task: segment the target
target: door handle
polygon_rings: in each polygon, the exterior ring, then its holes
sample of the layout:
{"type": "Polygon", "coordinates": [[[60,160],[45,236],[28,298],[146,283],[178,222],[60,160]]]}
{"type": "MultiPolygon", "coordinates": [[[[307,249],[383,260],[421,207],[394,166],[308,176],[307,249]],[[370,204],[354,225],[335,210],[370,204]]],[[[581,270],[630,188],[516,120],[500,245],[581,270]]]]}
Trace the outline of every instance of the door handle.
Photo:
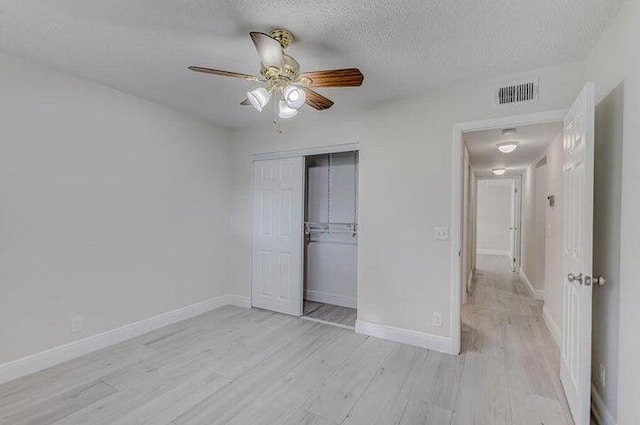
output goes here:
{"type": "Polygon", "coordinates": [[[580,273],[577,275],[575,275],[571,273],[569,273],[567,278],[570,283],[572,283],[576,281],[580,283],[582,286],[583,282],[583,275],[584,274],[580,273]]]}

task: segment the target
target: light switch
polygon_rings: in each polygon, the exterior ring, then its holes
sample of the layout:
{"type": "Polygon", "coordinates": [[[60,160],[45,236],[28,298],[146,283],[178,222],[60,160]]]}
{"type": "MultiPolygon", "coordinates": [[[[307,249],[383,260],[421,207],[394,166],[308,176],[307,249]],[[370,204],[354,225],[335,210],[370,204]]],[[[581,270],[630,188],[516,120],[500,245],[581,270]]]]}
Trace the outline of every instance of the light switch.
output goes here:
{"type": "Polygon", "coordinates": [[[434,239],[437,240],[441,240],[445,241],[449,239],[449,231],[448,227],[435,227],[434,230],[434,239]]]}

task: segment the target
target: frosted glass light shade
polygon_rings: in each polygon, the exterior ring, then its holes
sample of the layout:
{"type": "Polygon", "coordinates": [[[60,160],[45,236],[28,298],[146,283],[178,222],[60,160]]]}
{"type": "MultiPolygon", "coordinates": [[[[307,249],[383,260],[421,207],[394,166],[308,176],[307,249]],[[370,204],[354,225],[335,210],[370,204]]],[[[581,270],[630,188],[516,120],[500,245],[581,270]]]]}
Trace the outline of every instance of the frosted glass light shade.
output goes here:
{"type": "Polygon", "coordinates": [[[261,111],[264,107],[269,101],[270,97],[270,93],[264,88],[260,87],[260,88],[254,90],[247,93],[247,97],[252,105],[256,110],[261,111]]]}
{"type": "Polygon", "coordinates": [[[289,107],[285,100],[281,100],[279,103],[279,111],[278,116],[283,119],[286,119],[294,117],[298,112],[296,109],[289,107]]]}
{"type": "Polygon", "coordinates": [[[306,93],[300,88],[294,85],[287,85],[283,91],[283,95],[284,99],[289,107],[294,109],[298,109],[305,103],[306,99],[306,93]]]}
{"type": "Polygon", "coordinates": [[[497,168],[492,170],[492,173],[497,176],[500,176],[505,174],[506,170],[505,168],[497,168]]]}
{"type": "Polygon", "coordinates": [[[514,141],[508,141],[510,142],[506,142],[498,143],[497,146],[499,151],[503,153],[510,153],[514,151],[518,146],[518,142],[514,141]]]}

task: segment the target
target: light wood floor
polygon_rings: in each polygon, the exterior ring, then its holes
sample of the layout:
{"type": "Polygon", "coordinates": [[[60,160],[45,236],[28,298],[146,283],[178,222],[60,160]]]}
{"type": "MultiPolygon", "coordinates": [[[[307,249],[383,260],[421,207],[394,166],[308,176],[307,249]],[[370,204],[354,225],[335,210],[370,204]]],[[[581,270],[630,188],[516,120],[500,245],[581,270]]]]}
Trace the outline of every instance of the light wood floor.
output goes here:
{"type": "Polygon", "coordinates": [[[538,425],[571,424],[557,378],[558,352],[541,319],[541,304],[526,295],[522,284],[495,259],[481,258],[479,275],[474,293],[464,315],[464,354],[452,356],[356,334],[351,331],[265,311],[226,307],[184,322],[179,323],[10,383],[0,386],[0,424],[111,425],[261,425],[394,425],[499,424],[538,425]]]}
{"type": "Polygon", "coordinates": [[[354,328],[357,316],[357,311],[356,309],[326,304],[305,300],[304,303],[304,316],[308,318],[315,319],[353,328],[354,328]]]}

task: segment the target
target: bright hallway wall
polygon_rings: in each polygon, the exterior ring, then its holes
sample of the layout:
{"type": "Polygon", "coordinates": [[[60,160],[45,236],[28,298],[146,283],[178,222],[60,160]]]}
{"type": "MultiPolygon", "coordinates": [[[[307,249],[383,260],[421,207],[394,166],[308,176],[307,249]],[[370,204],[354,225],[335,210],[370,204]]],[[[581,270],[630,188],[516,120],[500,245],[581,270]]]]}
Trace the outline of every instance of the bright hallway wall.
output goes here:
{"type": "Polygon", "coordinates": [[[229,133],[203,121],[147,101],[10,56],[0,53],[0,113],[2,120],[0,143],[0,352],[0,364],[221,295],[228,276],[229,133]],[[84,316],[84,331],[70,334],[70,318],[76,315],[84,316]]]}
{"type": "Polygon", "coordinates": [[[479,179],[477,183],[476,217],[477,223],[477,235],[476,248],[478,254],[510,256],[512,243],[512,231],[508,228],[513,227],[512,219],[513,211],[513,179],[479,179]]]}
{"type": "Polygon", "coordinates": [[[480,80],[435,90],[422,96],[356,111],[343,108],[338,101],[332,110],[317,112],[305,109],[293,120],[285,124],[283,134],[277,134],[266,112],[264,126],[237,130],[233,134],[231,230],[231,255],[233,268],[228,290],[239,295],[250,296],[250,269],[246,266],[251,260],[251,161],[254,154],[357,142],[360,146],[360,179],[358,267],[357,319],[448,338],[451,332],[451,241],[434,241],[433,227],[451,226],[452,215],[451,204],[452,131],[455,123],[500,116],[568,108],[584,85],[584,69],[582,63],[571,64],[488,80],[480,80]],[[493,105],[492,89],[505,81],[516,81],[533,76],[540,77],[540,103],[499,108],[493,105]],[[433,312],[443,312],[444,322],[442,327],[431,325],[433,312]]]}
{"type": "Polygon", "coordinates": [[[640,56],[636,53],[640,41],[640,1],[624,1],[619,13],[610,23],[587,61],[586,76],[596,84],[596,172],[594,222],[594,275],[604,275],[608,283],[602,288],[594,287],[594,306],[593,385],[612,419],[619,424],[640,425],[637,399],[640,392],[640,343],[637,326],[640,321],[640,269],[637,264],[637,257],[640,252],[640,222],[637,215],[640,210],[640,169],[637,164],[640,153],[638,138],[640,126],[640,56]],[[605,387],[598,380],[598,364],[605,365],[607,378],[605,387]]]}

